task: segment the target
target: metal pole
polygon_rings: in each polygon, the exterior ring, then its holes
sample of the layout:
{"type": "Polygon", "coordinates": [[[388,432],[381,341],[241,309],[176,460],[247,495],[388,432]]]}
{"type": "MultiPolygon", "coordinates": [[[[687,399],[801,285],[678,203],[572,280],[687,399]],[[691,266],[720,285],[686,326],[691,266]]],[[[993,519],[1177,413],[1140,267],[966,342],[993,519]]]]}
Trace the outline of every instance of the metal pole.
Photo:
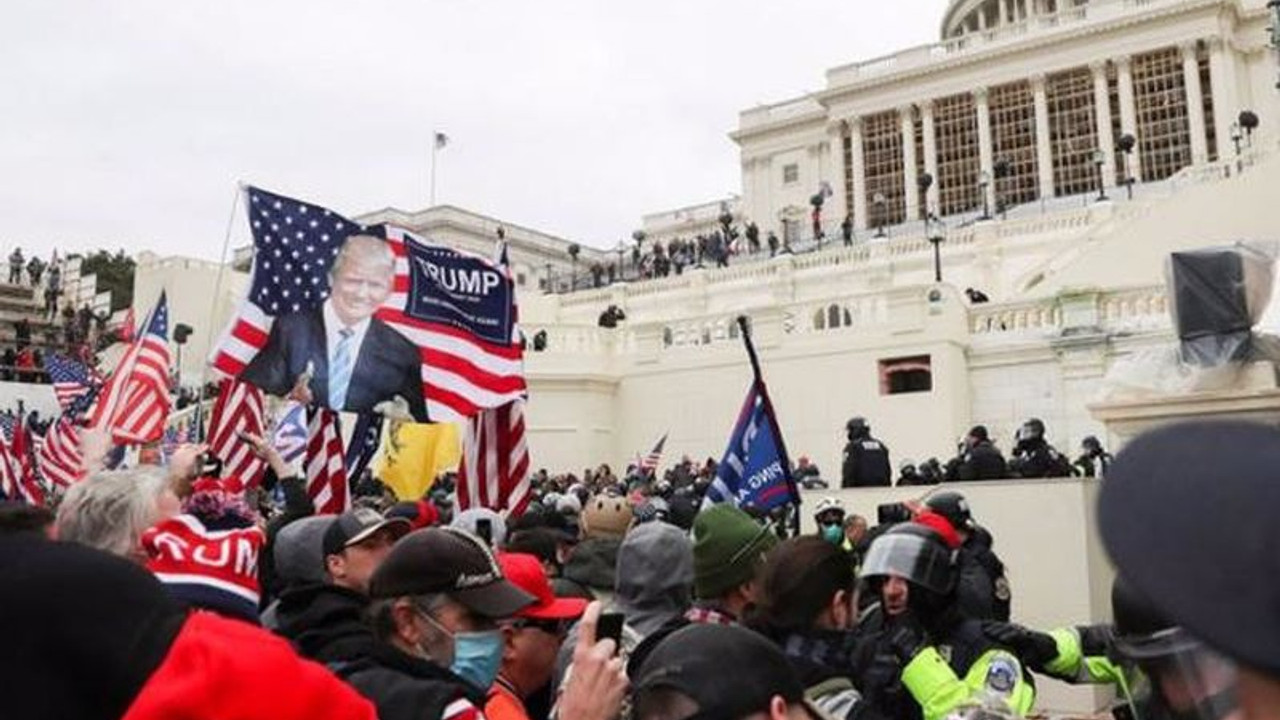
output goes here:
{"type": "Polygon", "coordinates": [[[935,283],[942,283],[942,278],[940,260],[940,248],[941,238],[929,238],[933,246],[935,278],[935,283]]]}

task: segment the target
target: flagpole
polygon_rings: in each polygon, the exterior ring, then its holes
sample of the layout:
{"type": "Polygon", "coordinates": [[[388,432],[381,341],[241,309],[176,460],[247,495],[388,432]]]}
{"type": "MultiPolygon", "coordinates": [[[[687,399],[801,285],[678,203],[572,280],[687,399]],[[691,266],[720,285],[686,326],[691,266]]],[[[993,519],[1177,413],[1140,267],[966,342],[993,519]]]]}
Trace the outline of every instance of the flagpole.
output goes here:
{"type": "Polygon", "coordinates": [[[436,198],[436,172],[437,156],[439,148],[438,133],[433,132],[431,139],[431,152],[430,173],[429,196],[429,208],[435,206],[436,198]]]}
{"type": "MultiPolygon", "coordinates": [[[[219,268],[215,284],[214,296],[207,322],[206,339],[206,351],[212,347],[214,334],[214,325],[227,264],[227,256],[238,206],[246,184],[238,181],[227,223],[220,258],[219,268]]],[[[206,428],[203,419],[202,410],[205,397],[205,388],[208,383],[210,364],[205,362],[201,373],[196,406],[197,408],[195,430],[191,437],[194,443],[203,442],[206,428]]]]}
{"type": "Polygon", "coordinates": [[[766,413],[772,420],[769,424],[781,462],[784,477],[796,506],[796,512],[793,518],[793,533],[798,536],[800,523],[800,495],[792,475],[790,461],[767,387],[764,381],[757,353],[751,335],[750,325],[747,316],[739,315],[737,319],[752,368],[754,384],[761,397],[766,413]]]}

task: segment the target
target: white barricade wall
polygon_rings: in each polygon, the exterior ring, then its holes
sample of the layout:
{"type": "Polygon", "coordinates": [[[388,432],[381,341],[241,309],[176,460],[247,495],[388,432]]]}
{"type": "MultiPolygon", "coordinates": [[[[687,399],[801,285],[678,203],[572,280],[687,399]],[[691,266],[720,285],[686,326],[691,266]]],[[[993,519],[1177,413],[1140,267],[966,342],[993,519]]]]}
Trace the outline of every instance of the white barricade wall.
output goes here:
{"type": "MultiPolygon", "coordinates": [[[[1005,563],[1012,590],[1012,620],[1039,630],[1110,620],[1110,585],[1115,572],[1105,555],[1096,529],[1096,499],[1099,481],[1075,479],[1050,480],[1007,480],[924,487],[840,489],[803,491],[802,530],[811,534],[816,529],[810,513],[820,498],[829,495],[840,498],[847,512],[863,515],[873,527],[876,523],[876,509],[879,504],[922,498],[926,493],[946,489],[960,491],[968,499],[974,519],[993,534],[997,554],[1005,563]]],[[[1108,704],[1113,693],[1105,689],[1074,686],[1037,676],[1037,709],[1065,712],[1091,712],[1108,704]]]]}
{"type": "Polygon", "coordinates": [[[61,411],[54,392],[52,385],[1,381],[0,386],[0,410],[8,409],[16,411],[20,400],[26,411],[37,410],[43,418],[49,418],[56,417],[61,411]]]}

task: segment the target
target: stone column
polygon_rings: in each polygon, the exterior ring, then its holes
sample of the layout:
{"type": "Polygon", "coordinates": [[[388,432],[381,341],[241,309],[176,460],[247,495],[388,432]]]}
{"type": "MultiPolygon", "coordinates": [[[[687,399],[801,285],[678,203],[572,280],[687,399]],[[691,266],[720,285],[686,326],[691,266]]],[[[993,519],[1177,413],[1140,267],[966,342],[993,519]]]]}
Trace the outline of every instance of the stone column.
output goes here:
{"type": "Polygon", "coordinates": [[[1183,66],[1184,84],[1189,120],[1192,164],[1200,164],[1207,162],[1207,142],[1202,89],[1197,54],[1197,43],[1192,41],[1180,45],[1183,66]]]}
{"type": "Polygon", "coordinates": [[[1221,159],[1231,157],[1233,152],[1230,144],[1231,126],[1240,108],[1237,93],[1234,52],[1223,38],[1218,37],[1208,40],[1211,90],[1213,97],[1213,117],[1218,157],[1221,159]]]}
{"type": "Polygon", "coordinates": [[[854,217],[856,230],[866,230],[868,226],[865,171],[863,148],[862,121],[861,117],[855,116],[847,119],[851,142],[851,156],[852,154],[854,217]]]}
{"type": "Polygon", "coordinates": [[[1102,150],[1105,158],[1102,169],[1103,182],[1104,186],[1114,186],[1116,182],[1115,143],[1113,132],[1105,60],[1089,64],[1093,75],[1097,146],[1102,150]]]}
{"type": "Polygon", "coordinates": [[[903,175],[905,218],[906,222],[917,220],[920,216],[919,209],[920,201],[916,167],[916,158],[914,134],[913,109],[911,105],[906,105],[898,109],[900,119],[903,163],[903,175]]]}
{"type": "Polygon", "coordinates": [[[1053,160],[1050,133],[1049,114],[1046,89],[1046,78],[1042,73],[1031,77],[1035,119],[1039,196],[1043,199],[1051,199],[1055,196],[1054,187],[1053,160]]]}
{"type": "Polygon", "coordinates": [[[979,149],[980,171],[986,174],[989,180],[985,189],[987,207],[994,213],[996,205],[995,180],[993,166],[993,149],[988,98],[988,92],[986,88],[978,88],[973,91],[976,109],[979,140],[979,149]]]}
{"type": "MultiPolygon", "coordinates": [[[[1117,71],[1122,133],[1131,135],[1136,139],[1140,139],[1137,125],[1135,96],[1129,55],[1112,59],[1117,71]]],[[[1129,177],[1133,178],[1135,183],[1142,180],[1140,144],[1137,144],[1127,159],[1129,177]]]]}
{"type": "Polygon", "coordinates": [[[830,184],[833,193],[824,206],[824,213],[830,226],[837,227],[849,213],[846,198],[844,144],[843,145],[844,120],[834,120],[827,124],[827,138],[829,155],[827,180],[830,184]]]}
{"type": "Polygon", "coordinates": [[[938,171],[936,137],[933,113],[933,100],[927,100],[918,104],[921,116],[923,135],[923,150],[925,171],[932,177],[932,182],[926,193],[924,200],[926,211],[941,214],[939,202],[940,179],[938,171]]]}

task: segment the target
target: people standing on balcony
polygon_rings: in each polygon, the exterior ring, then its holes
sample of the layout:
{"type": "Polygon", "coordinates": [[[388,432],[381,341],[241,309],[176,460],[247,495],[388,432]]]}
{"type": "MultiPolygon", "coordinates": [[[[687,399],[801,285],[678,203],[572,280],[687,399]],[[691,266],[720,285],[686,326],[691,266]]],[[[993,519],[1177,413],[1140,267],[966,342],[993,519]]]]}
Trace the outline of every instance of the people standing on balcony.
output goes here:
{"type": "Polygon", "coordinates": [[[1105,450],[1098,439],[1091,434],[1082,440],[1081,447],[1082,454],[1075,460],[1074,464],[1080,474],[1087,477],[1105,476],[1108,467],[1112,459],[1112,455],[1105,450]]]}
{"type": "Polygon", "coordinates": [[[769,255],[771,258],[776,256],[779,248],[779,241],[775,232],[771,230],[768,234],[767,239],[767,243],[769,250],[769,255]]]}
{"type": "Polygon", "coordinates": [[[979,304],[989,302],[989,297],[984,293],[982,291],[971,288],[966,288],[964,292],[971,304],[979,304]]]}
{"type": "Polygon", "coordinates": [[[61,294],[61,268],[59,264],[55,262],[48,269],[49,273],[44,295],[45,305],[45,315],[48,320],[52,320],[56,317],[58,296],[61,294]]]}
{"type": "Polygon", "coordinates": [[[753,255],[758,254],[761,250],[761,243],[759,229],[757,225],[753,222],[748,222],[745,231],[745,235],[747,240],[749,252],[753,255]]]}
{"type": "Polygon", "coordinates": [[[990,440],[987,428],[982,425],[975,425],[966,435],[961,446],[959,455],[946,464],[946,480],[950,482],[1000,479],[1008,477],[1009,473],[1005,458],[990,440]]]}
{"type": "Polygon", "coordinates": [[[846,215],[842,221],[840,227],[843,244],[846,248],[852,246],[853,242],[853,220],[851,215],[846,215]]]}
{"type": "Polygon", "coordinates": [[[46,264],[38,257],[32,257],[27,265],[28,278],[32,287],[38,286],[42,277],[46,264]]]}
{"type": "Polygon", "coordinates": [[[19,284],[21,281],[21,275],[24,264],[24,257],[20,248],[15,248],[9,257],[10,268],[9,279],[9,284],[19,284]]]}
{"type": "Polygon", "coordinates": [[[891,485],[892,476],[887,446],[870,435],[870,428],[865,419],[861,417],[850,418],[846,426],[848,441],[844,450],[844,456],[842,478],[842,487],[887,487],[891,485]]]}

